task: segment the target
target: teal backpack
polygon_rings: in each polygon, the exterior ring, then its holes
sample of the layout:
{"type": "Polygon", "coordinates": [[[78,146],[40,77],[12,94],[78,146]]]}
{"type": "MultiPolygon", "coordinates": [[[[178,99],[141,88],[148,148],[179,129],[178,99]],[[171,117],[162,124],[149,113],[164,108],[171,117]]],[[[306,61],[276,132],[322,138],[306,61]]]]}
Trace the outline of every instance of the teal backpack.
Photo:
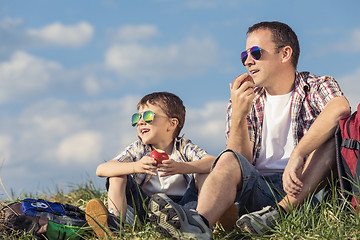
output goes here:
{"type": "Polygon", "coordinates": [[[1,221],[7,230],[24,231],[33,234],[37,239],[60,240],[66,240],[64,239],[72,240],[83,239],[84,236],[89,228],[87,228],[87,222],[85,218],[85,212],[78,208],[78,207],[67,204],[63,204],[56,202],[52,202],[40,199],[32,199],[28,198],[20,201],[9,204],[3,207],[1,212],[2,214],[1,221]]]}

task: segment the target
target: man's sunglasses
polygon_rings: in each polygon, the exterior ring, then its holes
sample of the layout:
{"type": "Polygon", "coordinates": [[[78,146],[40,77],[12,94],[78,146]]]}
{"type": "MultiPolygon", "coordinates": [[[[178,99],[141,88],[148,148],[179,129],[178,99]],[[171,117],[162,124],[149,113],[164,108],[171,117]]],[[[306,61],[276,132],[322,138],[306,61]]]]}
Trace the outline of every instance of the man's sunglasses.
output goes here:
{"type": "Polygon", "coordinates": [[[141,114],[140,113],[136,113],[132,115],[131,123],[134,128],[137,125],[141,118],[143,118],[143,120],[147,123],[151,123],[154,119],[155,113],[151,111],[146,111],[141,114]]]}
{"type": "MultiPolygon", "coordinates": [[[[262,49],[259,47],[258,46],[254,46],[249,49],[242,52],[241,55],[241,60],[244,66],[245,66],[245,61],[247,60],[248,54],[249,52],[255,60],[259,60],[261,58],[262,54],[262,49]]],[[[278,46],[280,47],[275,47],[275,49],[280,48],[286,47],[284,46],[278,46]]]]}

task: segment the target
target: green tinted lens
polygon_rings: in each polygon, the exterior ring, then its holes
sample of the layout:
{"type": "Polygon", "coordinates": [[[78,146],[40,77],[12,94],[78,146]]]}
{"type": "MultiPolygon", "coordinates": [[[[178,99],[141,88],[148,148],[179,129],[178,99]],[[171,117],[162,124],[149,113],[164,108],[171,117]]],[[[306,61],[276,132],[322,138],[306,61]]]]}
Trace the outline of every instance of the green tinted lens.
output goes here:
{"type": "Polygon", "coordinates": [[[150,111],[145,111],[143,114],[143,120],[147,123],[149,123],[153,121],[154,117],[154,112],[150,111]]]}
{"type": "Polygon", "coordinates": [[[133,127],[135,127],[139,121],[141,116],[139,113],[136,113],[132,115],[131,123],[133,127]]]}

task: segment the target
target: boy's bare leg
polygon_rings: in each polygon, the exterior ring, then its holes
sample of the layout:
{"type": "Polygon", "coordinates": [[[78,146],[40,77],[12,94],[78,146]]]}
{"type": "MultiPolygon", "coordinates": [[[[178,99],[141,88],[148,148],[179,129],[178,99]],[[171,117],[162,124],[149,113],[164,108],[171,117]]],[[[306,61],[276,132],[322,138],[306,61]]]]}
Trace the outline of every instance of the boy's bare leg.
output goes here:
{"type": "Polygon", "coordinates": [[[303,174],[301,179],[303,182],[303,191],[295,198],[290,196],[286,196],[283,200],[279,202],[279,205],[287,211],[289,210],[289,206],[294,207],[301,205],[311,193],[319,191],[324,186],[328,183],[326,179],[331,177],[331,170],[337,169],[336,168],[335,142],[334,138],[331,138],[321,146],[309,155],[304,167],[303,174]]]}
{"type": "Polygon", "coordinates": [[[199,194],[197,210],[199,214],[205,217],[209,222],[210,227],[214,226],[216,222],[231,205],[234,202],[238,188],[242,183],[240,166],[238,161],[233,152],[224,152],[220,157],[214,168],[205,180],[199,194]]]}
{"type": "Polygon", "coordinates": [[[119,177],[113,177],[109,178],[108,200],[108,206],[109,212],[114,214],[116,216],[121,217],[122,220],[125,220],[126,217],[127,203],[125,195],[127,180],[127,176],[123,176],[119,177]]]}

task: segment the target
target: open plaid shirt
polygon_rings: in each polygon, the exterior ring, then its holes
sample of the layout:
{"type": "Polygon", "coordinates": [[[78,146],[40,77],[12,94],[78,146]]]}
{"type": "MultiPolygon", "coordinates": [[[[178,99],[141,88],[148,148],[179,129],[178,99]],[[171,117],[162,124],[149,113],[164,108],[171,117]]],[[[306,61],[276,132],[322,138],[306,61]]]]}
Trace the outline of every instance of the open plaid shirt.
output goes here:
{"type": "MultiPolygon", "coordinates": [[[[295,147],[313,123],[317,117],[324,108],[327,102],[333,98],[343,96],[339,86],[335,79],[330,76],[317,76],[307,72],[296,73],[294,92],[291,102],[291,112],[292,134],[294,139],[295,147]]],[[[263,117],[263,112],[266,95],[265,88],[254,88],[255,96],[251,110],[247,117],[249,136],[251,141],[254,142],[253,157],[253,166],[255,164],[260,152],[261,144],[261,137],[263,117]]],[[[226,140],[228,140],[231,122],[232,105],[230,99],[227,110],[226,127],[226,140]]]]}
{"type": "MultiPolygon", "coordinates": [[[[174,139],[174,143],[173,152],[170,158],[178,162],[188,162],[195,161],[199,160],[207,154],[207,152],[191,142],[192,141],[183,137],[178,137],[174,139]]],[[[122,162],[135,162],[140,160],[144,156],[149,156],[152,150],[150,146],[145,144],[139,139],[131,144],[123,151],[113,159],[122,162]]],[[[147,174],[143,174],[135,173],[134,176],[136,180],[139,185],[143,184],[151,178],[151,175],[147,174]]],[[[188,181],[190,180],[192,174],[184,174],[185,179],[188,181]]]]}

